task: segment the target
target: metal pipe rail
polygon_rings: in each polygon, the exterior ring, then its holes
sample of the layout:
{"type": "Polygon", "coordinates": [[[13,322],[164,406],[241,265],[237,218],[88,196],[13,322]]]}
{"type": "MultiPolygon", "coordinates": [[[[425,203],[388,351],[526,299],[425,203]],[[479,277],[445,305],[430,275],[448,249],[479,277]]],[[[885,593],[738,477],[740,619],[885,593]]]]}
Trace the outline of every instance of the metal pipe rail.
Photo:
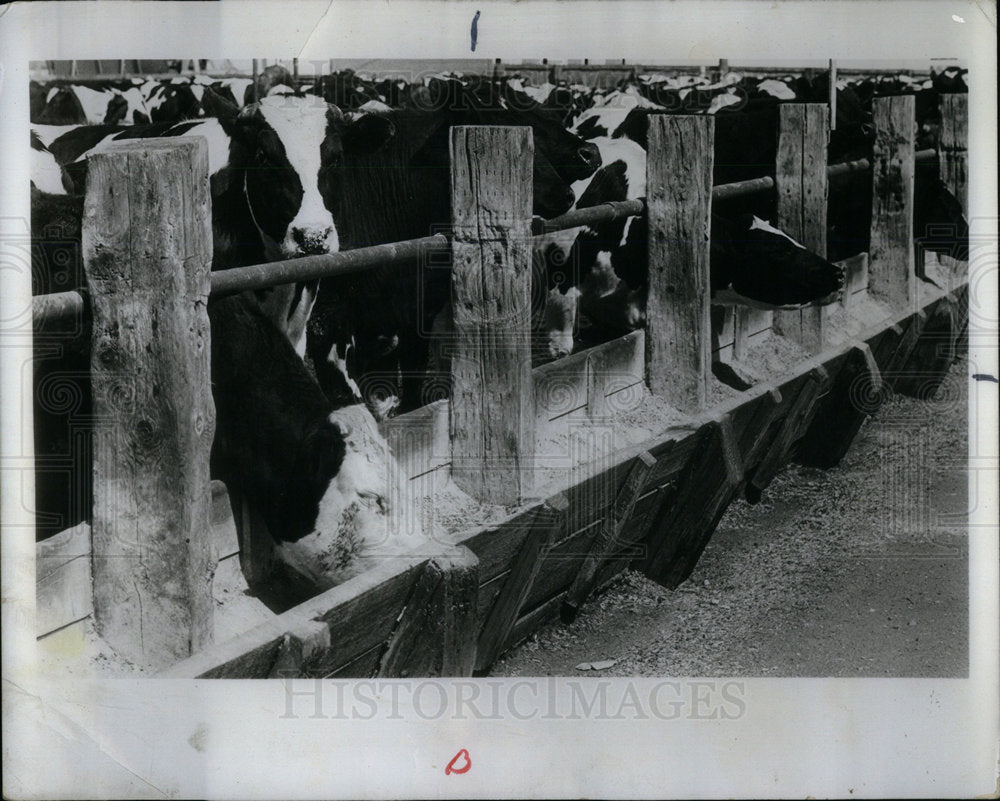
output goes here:
{"type": "MultiPolygon", "coordinates": [[[[428,254],[446,252],[450,247],[450,241],[445,234],[440,233],[425,237],[328,254],[308,256],[212,272],[210,296],[214,296],[327,277],[348,275],[378,266],[395,266],[428,254]]],[[[537,236],[586,225],[591,225],[642,214],[646,210],[645,201],[637,199],[607,203],[592,207],[573,210],[550,220],[533,222],[532,233],[537,236]]],[[[38,296],[32,299],[33,323],[36,327],[72,316],[83,311],[85,304],[81,291],[70,291],[38,296]]],[[[712,191],[713,202],[769,191],[775,186],[774,177],[765,177],[715,186],[712,191]]],[[[827,166],[828,176],[832,178],[872,169],[868,158],[827,166]]],[[[938,157],[935,150],[929,149],[916,152],[915,161],[922,161],[938,157]]]]}

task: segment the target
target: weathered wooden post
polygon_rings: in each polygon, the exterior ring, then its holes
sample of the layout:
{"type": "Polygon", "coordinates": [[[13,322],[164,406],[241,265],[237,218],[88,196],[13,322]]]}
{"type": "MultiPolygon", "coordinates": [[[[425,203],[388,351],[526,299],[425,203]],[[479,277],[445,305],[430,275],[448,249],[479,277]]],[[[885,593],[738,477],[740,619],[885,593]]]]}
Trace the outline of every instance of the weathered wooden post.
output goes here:
{"type": "Polygon", "coordinates": [[[452,369],[450,432],[452,443],[452,475],[457,485],[481,501],[506,504],[520,502],[533,488],[534,448],[534,401],[531,368],[531,231],[533,140],[529,127],[462,126],[451,129],[451,172],[453,240],[452,296],[455,342],[452,369]]]}
{"type": "MultiPolygon", "coordinates": [[[[776,163],[777,215],[781,229],[805,247],[822,256],[826,255],[827,182],[827,146],[829,138],[829,110],[826,104],[784,104],[780,106],[778,149],[776,163]]],[[[812,306],[799,310],[774,312],[774,329],[797,342],[810,353],[819,353],[823,347],[823,311],[821,307],[812,306]]]]}
{"type": "Polygon", "coordinates": [[[212,640],[212,578],[216,564],[209,535],[211,505],[209,463],[215,416],[210,384],[210,333],[206,308],[212,252],[212,237],[207,148],[202,138],[134,140],[93,156],[89,162],[82,240],[85,267],[93,308],[92,375],[95,430],[92,572],[96,629],[119,654],[142,666],[162,667],[204,648],[212,640]]]}
{"type": "Polygon", "coordinates": [[[942,94],[940,98],[941,118],[939,161],[941,179],[961,203],[964,215],[968,216],[967,154],[968,142],[968,94],[942,94]]]}
{"type": "Polygon", "coordinates": [[[836,130],[837,106],[837,67],[834,59],[829,59],[829,109],[830,131],[836,130]]]}
{"type": "Polygon", "coordinates": [[[869,290],[872,295],[896,309],[906,308],[916,302],[916,285],[913,235],[915,97],[908,96],[878,97],[873,100],[874,121],[877,129],[873,155],[872,212],[869,272],[869,290]]]}
{"type": "Polygon", "coordinates": [[[711,356],[709,249],[714,137],[714,118],[707,116],[655,115],[649,117],[647,172],[648,246],[649,277],[646,334],[646,360],[647,382],[652,393],[660,395],[681,412],[694,413],[707,404],[711,356]]]}

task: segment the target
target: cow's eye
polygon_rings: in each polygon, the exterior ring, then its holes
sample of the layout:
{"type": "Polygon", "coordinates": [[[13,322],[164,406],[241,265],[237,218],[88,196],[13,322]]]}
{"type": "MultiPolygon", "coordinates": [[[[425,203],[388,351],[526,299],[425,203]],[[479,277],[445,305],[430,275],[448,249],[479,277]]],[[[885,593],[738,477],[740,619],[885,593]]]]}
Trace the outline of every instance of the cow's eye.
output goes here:
{"type": "Polygon", "coordinates": [[[333,170],[337,169],[341,166],[342,160],[342,154],[335,154],[328,157],[328,169],[333,170]]]}
{"type": "Polygon", "coordinates": [[[267,151],[263,146],[258,146],[256,153],[256,159],[259,165],[265,165],[269,162],[269,157],[267,151]]]}

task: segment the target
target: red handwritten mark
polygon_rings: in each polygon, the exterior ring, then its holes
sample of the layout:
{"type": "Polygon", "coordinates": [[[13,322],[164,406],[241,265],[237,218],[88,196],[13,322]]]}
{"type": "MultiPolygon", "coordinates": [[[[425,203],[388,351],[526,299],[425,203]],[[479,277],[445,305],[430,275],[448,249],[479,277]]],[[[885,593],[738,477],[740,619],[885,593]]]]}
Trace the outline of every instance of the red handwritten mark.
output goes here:
{"type": "Polygon", "coordinates": [[[471,767],[471,759],[467,750],[462,748],[449,763],[445,770],[446,775],[457,774],[465,774],[471,767]]]}

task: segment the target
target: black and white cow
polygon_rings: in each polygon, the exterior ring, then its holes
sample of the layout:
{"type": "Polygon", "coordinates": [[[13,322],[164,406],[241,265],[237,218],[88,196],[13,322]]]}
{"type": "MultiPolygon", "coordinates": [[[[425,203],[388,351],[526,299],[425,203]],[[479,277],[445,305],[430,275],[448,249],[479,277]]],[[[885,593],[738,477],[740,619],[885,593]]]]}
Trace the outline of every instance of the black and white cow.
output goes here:
{"type": "MultiPolygon", "coordinates": [[[[341,195],[345,158],[379,148],[393,136],[393,124],[384,118],[366,115],[348,123],[338,109],[317,98],[270,97],[239,110],[205,90],[206,101],[217,116],[175,124],[119,127],[86,126],[56,137],[49,148],[74,159],[65,164],[78,192],[83,190],[87,158],[125,139],[161,136],[202,136],[207,140],[213,201],[214,270],[306,255],[336,252],[341,245],[337,219],[342,214],[341,195]]],[[[259,293],[263,306],[302,354],[305,347],[305,326],[316,289],[315,281],[309,285],[288,285],[259,293]]]]}
{"type": "MultiPolygon", "coordinates": [[[[545,313],[550,354],[554,358],[572,351],[582,314],[598,342],[643,325],[647,284],[647,223],[642,216],[555,234],[543,253],[549,291],[545,313]]],[[[710,282],[713,304],[740,305],[771,309],[785,309],[832,302],[843,288],[843,271],[759,217],[747,213],[729,217],[714,212],[711,223],[710,282]]],[[[598,139],[605,163],[586,187],[582,188],[578,208],[641,197],[645,194],[645,150],[628,138],[598,139]]]]}
{"type": "Polygon", "coordinates": [[[212,380],[217,422],[212,454],[212,476],[223,481],[229,490],[253,501],[274,538],[278,557],[322,590],[344,581],[386,559],[391,559],[426,543],[418,515],[405,515],[391,506],[400,489],[393,484],[405,480],[368,410],[362,404],[334,409],[291,346],[245,295],[217,299],[208,305],[212,329],[212,380]]]}
{"type": "MultiPolygon", "coordinates": [[[[558,113],[534,107],[525,110],[484,108],[473,98],[464,97],[462,106],[425,111],[403,110],[384,115],[398,132],[390,146],[355,159],[344,187],[343,246],[353,248],[420,237],[448,228],[450,221],[450,174],[449,129],[455,125],[529,125],[534,135],[533,187],[534,213],[548,218],[569,210],[575,198],[569,183],[594,173],[601,160],[598,149],[563,130],[558,113]]],[[[345,386],[340,367],[353,364],[356,371],[351,377],[373,409],[397,406],[401,412],[422,405],[422,372],[427,365],[429,337],[434,318],[450,296],[450,270],[417,263],[370,271],[360,276],[322,280],[307,338],[307,351],[325,390],[333,397],[345,386]]]]}
{"type": "Polygon", "coordinates": [[[90,85],[74,84],[64,84],[52,86],[47,90],[44,102],[31,118],[32,123],[56,125],[71,124],[112,124],[116,123],[135,124],[150,123],[150,118],[141,89],[129,81],[105,82],[90,85]]]}

